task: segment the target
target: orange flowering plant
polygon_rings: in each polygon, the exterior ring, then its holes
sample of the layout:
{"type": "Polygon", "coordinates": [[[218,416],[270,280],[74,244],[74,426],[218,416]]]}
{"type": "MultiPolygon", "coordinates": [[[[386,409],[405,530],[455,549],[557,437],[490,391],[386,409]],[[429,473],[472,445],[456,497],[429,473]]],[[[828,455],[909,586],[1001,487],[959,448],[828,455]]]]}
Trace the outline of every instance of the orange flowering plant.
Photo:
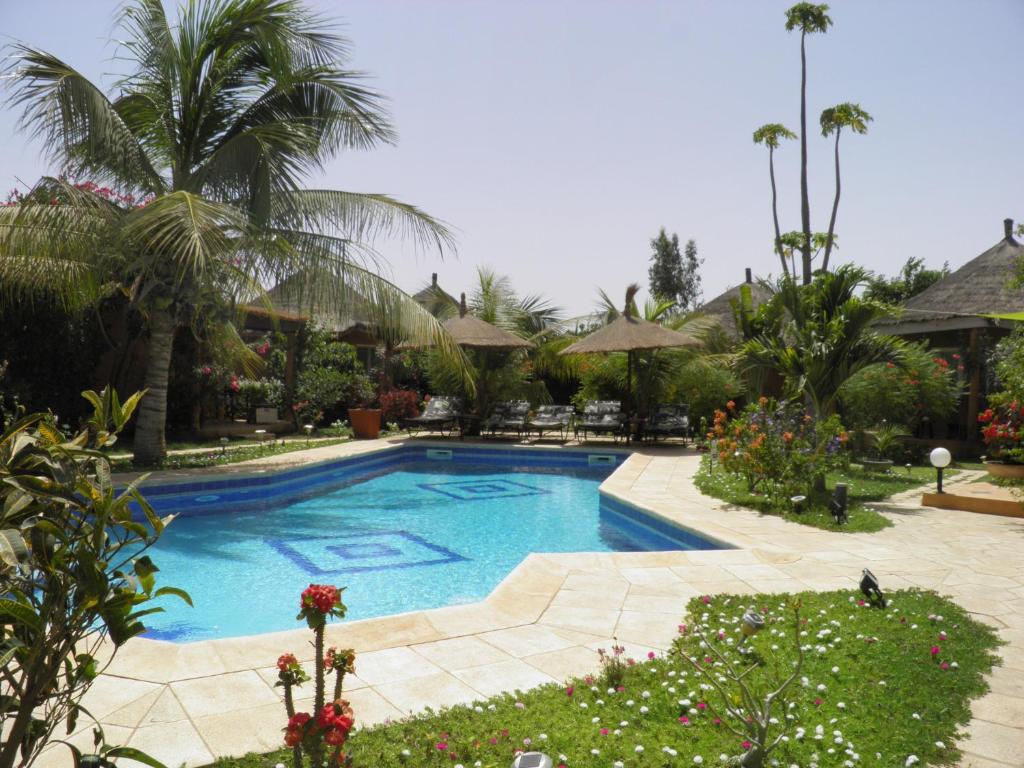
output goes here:
{"type": "Polygon", "coordinates": [[[847,463],[848,455],[845,449],[848,436],[836,415],[820,420],[807,413],[800,403],[773,400],[762,396],[758,401],[738,411],[734,402],[729,400],[726,411],[716,411],[713,427],[709,435],[721,466],[726,471],[742,476],[751,492],[763,494],[773,502],[784,503],[792,495],[809,493],[814,479],[847,463]]]}

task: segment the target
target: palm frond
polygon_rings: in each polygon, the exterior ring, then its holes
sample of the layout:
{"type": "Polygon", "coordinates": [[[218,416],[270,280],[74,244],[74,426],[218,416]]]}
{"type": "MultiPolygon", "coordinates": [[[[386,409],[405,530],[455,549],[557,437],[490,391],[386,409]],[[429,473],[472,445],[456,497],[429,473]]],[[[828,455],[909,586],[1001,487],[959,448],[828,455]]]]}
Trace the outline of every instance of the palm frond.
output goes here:
{"type": "Polygon", "coordinates": [[[117,110],[98,87],[70,66],[51,54],[21,45],[15,45],[10,104],[22,109],[20,127],[42,141],[51,158],[71,174],[88,174],[93,180],[113,183],[125,190],[160,192],[166,187],[164,181],[151,164],[139,142],[117,110]]]}
{"type": "Polygon", "coordinates": [[[272,201],[271,221],[277,226],[295,230],[317,231],[340,235],[349,239],[372,243],[380,236],[397,236],[410,239],[419,246],[436,248],[441,255],[455,250],[455,238],[448,226],[430,216],[415,206],[403,203],[387,195],[348,192],[332,190],[298,190],[277,194],[272,201]]]}

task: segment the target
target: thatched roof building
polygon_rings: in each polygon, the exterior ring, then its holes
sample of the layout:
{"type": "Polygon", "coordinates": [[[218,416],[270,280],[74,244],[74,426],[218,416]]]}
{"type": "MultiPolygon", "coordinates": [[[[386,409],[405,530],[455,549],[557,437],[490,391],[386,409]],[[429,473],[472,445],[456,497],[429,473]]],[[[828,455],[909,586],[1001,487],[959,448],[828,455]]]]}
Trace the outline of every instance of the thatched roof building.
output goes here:
{"type": "Polygon", "coordinates": [[[1013,221],[1007,218],[1004,222],[1004,238],[975,258],[906,302],[899,317],[885,323],[881,327],[889,333],[905,336],[978,328],[1011,328],[1004,316],[1024,312],[1024,290],[1009,286],[1019,267],[1024,261],[1024,246],[1013,238],[1013,221]]]}
{"type": "Polygon", "coordinates": [[[733,341],[737,340],[739,335],[736,327],[733,309],[733,302],[739,302],[741,297],[741,291],[745,286],[750,290],[752,305],[751,309],[756,310],[760,305],[769,301],[772,295],[771,290],[760,283],[753,281],[751,269],[747,267],[744,283],[731,287],[714,298],[704,303],[698,311],[714,322],[729,339],[733,341]]]}
{"type": "Polygon", "coordinates": [[[967,392],[954,425],[927,425],[929,432],[918,435],[930,443],[935,439],[947,438],[953,441],[949,447],[963,451],[963,445],[978,446],[977,414],[984,405],[989,387],[995,382],[985,366],[989,350],[1024,319],[1024,289],[1011,285],[1024,258],[1024,246],[1013,238],[1013,220],[1005,219],[1003,223],[1003,239],[958,269],[907,301],[899,314],[877,325],[879,331],[905,337],[912,341],[926,341],[932,349],[960,359],[967,392]]]}

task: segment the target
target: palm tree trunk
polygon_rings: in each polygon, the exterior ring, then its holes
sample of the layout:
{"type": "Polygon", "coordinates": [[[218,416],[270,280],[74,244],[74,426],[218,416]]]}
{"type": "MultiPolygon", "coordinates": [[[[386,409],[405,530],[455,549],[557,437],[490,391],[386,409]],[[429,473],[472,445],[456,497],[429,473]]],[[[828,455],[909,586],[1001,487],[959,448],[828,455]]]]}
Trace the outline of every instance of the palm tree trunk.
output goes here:
{"type": "Polygon", "coordinates": [[[781,235],[777,209],[777,190],[774,169],[774,165],[773,158],[774,148],[769,145],[769,167],[772,192],[772,208],[775,236],[775,247],[783,267],[783,275],[788,277],[789,273],[781,242],[781,235]]]}
{"type": "Polygon", "coordinates": [[[801,86],[801,112],[800,116],[801,166],[800,184],[801,188],[801,224],[805,242],[802,248],[803,284],[807,286],[811,281],[811,234],[807,169],[808,165],[806,111],[806,94],[807,74],[805,44],[806,31],[801,33],[801,63],[802,67],[801,86]]]}
{"type": "Polygon", "coordinates": [[[822,265],[822,270],[827,270],[831,251],[833,246],[833,237],[841,191],[840,176],[839,141],[841,126],[836,126],[835,150],[834,148],[836,190],[829,223],[822,265]]]}
{"type": "Polygon", "coordinates": [[[171,356],[176,325],[174,317],[169,310],[155,310],[150,314],[148,356],[145,383],[147,393],[141,402],[135,432],[134,457],[137,464],[156,464],[166,456],[166,443],[165,434],[168,384],[171,356]]]}

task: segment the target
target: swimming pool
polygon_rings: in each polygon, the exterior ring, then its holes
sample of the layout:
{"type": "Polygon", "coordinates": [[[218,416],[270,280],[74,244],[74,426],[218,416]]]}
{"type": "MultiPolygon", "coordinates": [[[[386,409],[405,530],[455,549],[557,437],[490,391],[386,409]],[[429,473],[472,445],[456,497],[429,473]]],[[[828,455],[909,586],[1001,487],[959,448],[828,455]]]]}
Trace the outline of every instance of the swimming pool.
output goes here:
{"type": "Polygon", "coordinates": [[[600,495],[597,487],[625,457],[613,453],[601,454],[595,463],[592,453],[458,448],[439,450],[407,448],[268,475],[143,489],[158,512],[180,512],[150,553],[160,569],[160,582],[186,589],[193,597],[194,609],[176,601],[162,601],[167,612],[148,617],[149,637],[184,642],[296,628],[297,596],[308,583],[329,583],[347,587],[344,597],[352,620],[482,600],[530,552],[599,552],[713,548],[717,545],[600,495]]]}

